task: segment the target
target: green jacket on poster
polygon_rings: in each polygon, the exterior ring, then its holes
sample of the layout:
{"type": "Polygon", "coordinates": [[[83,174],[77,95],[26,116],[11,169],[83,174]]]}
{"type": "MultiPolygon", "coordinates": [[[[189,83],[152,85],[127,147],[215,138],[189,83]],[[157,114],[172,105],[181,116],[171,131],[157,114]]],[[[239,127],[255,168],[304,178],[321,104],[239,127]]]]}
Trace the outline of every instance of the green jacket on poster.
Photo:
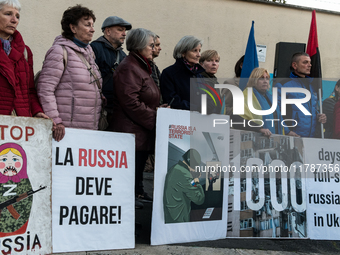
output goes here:
{"type": "Polygon", "coordinates": [[[164,213],[165,223],[170,223],[189,222],[190,220],[191,202],[200,205],[204,203],[205,197],[204,191],[201,185],[193,182],[193,178],[187,165],[180,161],[169,170],[168,171],[165,181],[164,190],[163,202],[164,208],[164,213]]]}

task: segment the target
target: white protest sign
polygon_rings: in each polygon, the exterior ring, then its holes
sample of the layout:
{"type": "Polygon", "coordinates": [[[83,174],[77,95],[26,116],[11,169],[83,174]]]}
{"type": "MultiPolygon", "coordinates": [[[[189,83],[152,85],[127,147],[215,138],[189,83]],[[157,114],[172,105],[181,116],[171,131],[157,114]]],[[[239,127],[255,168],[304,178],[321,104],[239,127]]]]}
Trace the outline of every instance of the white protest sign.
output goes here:
{"type": "Polygon", "coordinates": [[[224,124],[213,128],[214,118],[229,120],[229,116],[209,115],[203,115],[193,112],[169,109],[158,109],[157,116],[155,178],[151,241],[152,245],[210,240],[225,238],[227,226],[227,210],[228,200],[226,184],[229,182],[224,177],[222,170],[229,164],[229,126],[224,124]],[[191,169],[187,165],[191,165],[191,169]]]}
{"type": "Polygon", "coordinates": [[[53,178],[53,252],[64,252],[134,248],[134,178],[135,152],[134,135],[130,134],[85,130],[66,129],[66,134],[62,141],[58,142],[53,140],[52,160],[53,178]]]}
{"type": "Polygon", "coordinates": [[[308,187],[307,210],[308,233],[308,237],[312,239],[335,240],[340,240],[340,215],[339,211],[340,199],[340,194],[339,190],[340,184],[340,153],[339,149],[340,143],[338,140],[320,139],[304,139],[304,145],[306,149],[305,158],[305,169],[309,174],[307,186],[308,187]]]}

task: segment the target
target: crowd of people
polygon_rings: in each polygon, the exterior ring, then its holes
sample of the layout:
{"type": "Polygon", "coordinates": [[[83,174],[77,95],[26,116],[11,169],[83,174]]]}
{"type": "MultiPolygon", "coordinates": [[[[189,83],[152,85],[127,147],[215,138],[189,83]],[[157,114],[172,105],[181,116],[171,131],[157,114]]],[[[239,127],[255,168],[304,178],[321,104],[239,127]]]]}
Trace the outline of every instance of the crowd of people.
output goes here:
{"type": "MultiPolygon", "coordinates": [[[[68,8],[63,14],[61,21],[62,34],[56,37],[52,46],[46,54],[43,66],[35,85],[33,69],[33,59],[31,50],[25,43],[17,28],[19,22],[21,6],[18,0],[0,0],[0,93],[1,101],[0,114],[53,119],[53,138],[59,142],[65,135],[65,127],[74,128],[134,133],[136,137],[136,177],[135,181],[136,207],[143,208],[141,201],[152,201],[151,197],[143,190],[143,170],[149,155],[154,151],[156,116],[158,107],[170,107],[176,109],[200,111],[200,100],[203,86],[213,87],[218,82],[216,76],[219,66],[220,56],[216,50],[207,50],[201,53],[203,42],[194,36],[188,35],[180,39],[174,48],[173,55],[175,63],[160,72],[155,61],[161,50],[161,37],[155,33],[143,28],[132,29],[132,25],[120,17],[112,16],[105,19],[101,27],[103,35],[93,41],[95,15],[91,9],[78,5],[68,8]],[[127,56],[121,46],[126,40],[127,56]],[[190,83],[191,78],[196,78],[202,82],[190,83]],[[100,124],[103,119],[108,125],[100,124]]],[[[291,64],[292,72],[289,78],[283,82],[275,84],[278,90],[278,108],[271,114],[265,116],[253,114],[246,102],[244,115],[233,115],[233,96],[226,88],[219,93],[224,100],[223,107],[210,107],[208,113],[228,114],[235,121],[251,120],[256,119],[265,124],[256,123],[244,129],[260,132],[268,137],[275,133],[298,137],[317,137],[318,122],[325,124],[325,138],[340,138],[340,81],[336,84],[333,95],[324,101],[325,114],[318,112],[317,101],[310,76],[311,60],[308,54],[300,52],[293,55],[291,64]],[[303,88],[311,91],[311,100],[302,104],[312,115],[306,117],[296,105],[291,105],[285,116],[281,115],[280,102],[282,88],[303,88]],[[265,119],[292,119],[298,121],[297,125],[289,127],[282,127],[279,122],[273,123],[265,119]]],[[[270,84],[269,72],[263,68],[255,68],[251,74],[247,86],[252,88],[253,107],[258,110],[267,110],[272,108],[273,98],[269,92],[270,84]]],[[[244,55],[235,64],[235,77],[224,82],[238,86],[244,58],[244,55]]],[[[303,93],[286,93],[286,99],[304,98],[303,93]]],[[[244,89],[244,97],[248,99],[248,90],[244,89]]],[[[208,97],[208,105],[214,100],[208,97]]]]}

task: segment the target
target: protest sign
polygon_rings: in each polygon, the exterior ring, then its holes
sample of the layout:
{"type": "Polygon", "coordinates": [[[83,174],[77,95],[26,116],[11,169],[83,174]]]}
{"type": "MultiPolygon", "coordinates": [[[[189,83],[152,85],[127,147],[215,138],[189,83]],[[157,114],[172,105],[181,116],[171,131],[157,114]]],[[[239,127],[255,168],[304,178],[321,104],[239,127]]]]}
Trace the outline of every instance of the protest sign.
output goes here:
{"type": "Polygon", "coordinates": [[[51,225],[51,147],[52,121],[44,119],[6,116],[0,116],[0,252],[3,254],[50,254],[52,250],[51,225]]]}
{"type": "Polygon", "coordinates": [[[340,214],[338,208],[340,204],[340,194],[339,190],[340,184],[340,154],[339,147],[340,143],[338,140],[318,139],[316,144],[316,139],[304,139],[304,145],[306,149],[304,169],[309,173],[308,183],[307,207],[308,237],[312,239],[327,240],[340,240],[340,222],[339,218],[340,214]]]}
{"type": "MultiPolygon", "coordinates": [[[[225,125],[213,127],[214,120],[218,115],[203,115],[193,112],[169,109],[159,109],[157,115],[155,178],[151,241],[152,245],[189,242],[203,240],[212,240],[226,237],[227,209],[227,192],[226,185],[229,181],[223,177],[223,167],[228,166],[229,144],[229,127],[225,125]]],[[[217,117],[228,120],[228,116],[217,117]]]]}
{"type": "Polygon", "coordinates": [[[134,196],[134,182],[135,150],[134,135],[130,134],[71,129],[67,128],[65,137],[59,142],[53,141],[52,158],[53,180],[53,252],[83,251],[117,249],[134,248],[134,196]]]}
{"type": "Polygon", "coordinates": [[[299,169],[303,162],[304,149],[302,139],[285,136],[273,135],[269,138],[263,136],[259,133],[246,131],[231,130],[231,144],[230,153],[231,168],[229,182],[229,195],[228,228],[227,237],[253,237],[280,238],[284,237],[297,238],[307,238],[306,212],[306,179],[304,175],[293,169],[299,169]]]}

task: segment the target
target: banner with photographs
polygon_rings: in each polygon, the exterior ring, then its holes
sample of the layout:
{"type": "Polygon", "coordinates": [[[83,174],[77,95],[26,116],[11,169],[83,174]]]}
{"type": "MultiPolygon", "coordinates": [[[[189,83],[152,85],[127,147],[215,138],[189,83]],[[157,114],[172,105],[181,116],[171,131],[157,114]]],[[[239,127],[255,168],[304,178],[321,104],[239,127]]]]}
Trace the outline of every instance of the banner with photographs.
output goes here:
{"type": "Polygon", "coordinates": [[[224,178],[222,169],[228,166],[229,144],[229,135],[228,116],[210,115],[202,115],[196,112],[168,109],[158,109],[157,117],[156,144],[156,153],[152,226],[151,241],[152,245],[210,240],[225,238],[226,234],[227,214],[227,188],[228,180],[224,178]],[[221,125],[215,125],[216,119],[220,119],[221,125]]]}
{"type": "Polygon", "coordinates": [[[304,146],[302,138],[295,138],[287,136],[279,136],[273,135],[269,138],[255,132],[231,130],[230,143],[230,159],[228,209],[228,224],[227,237],[250,237],[279,238],[307,238],[306,202],[306,179],[303,171],[294,171],[300,169],[304,161],[304,146]]]}
{"type": "Polygon", "coordinates": [[[51,152],[52,128],[52,121],[44,119],[5,116],[0,116],[0,216],[0,254],[48,254],[52,253],[51,220],[51,152]]]}
{"type": "Polygon", "coordinates": [[[308,233],[308,237],[312,239],[336,240],[340,240],[340,215],[339,211],[340,201],[340,154],[339,147],[340,143],[338,140],[318,139],[316,144],[316,139],[304,139],[304,144],[305,148],[308,148],[308,153],[305,153],[305,160],[304,169],[309,175],[308,181],[307,210],[308,233]]]}
{"type": "Polygon", "coordinates": [[[134,200],[135,138],[133,134],[106,132],[87,130],[71,129],[67,128],[65,137],[59,143],[53,140],[52,153],[53,185],[53,252],[87,251],[134,248],[135,237],[134,230],[135,225],[134,200]]]}

